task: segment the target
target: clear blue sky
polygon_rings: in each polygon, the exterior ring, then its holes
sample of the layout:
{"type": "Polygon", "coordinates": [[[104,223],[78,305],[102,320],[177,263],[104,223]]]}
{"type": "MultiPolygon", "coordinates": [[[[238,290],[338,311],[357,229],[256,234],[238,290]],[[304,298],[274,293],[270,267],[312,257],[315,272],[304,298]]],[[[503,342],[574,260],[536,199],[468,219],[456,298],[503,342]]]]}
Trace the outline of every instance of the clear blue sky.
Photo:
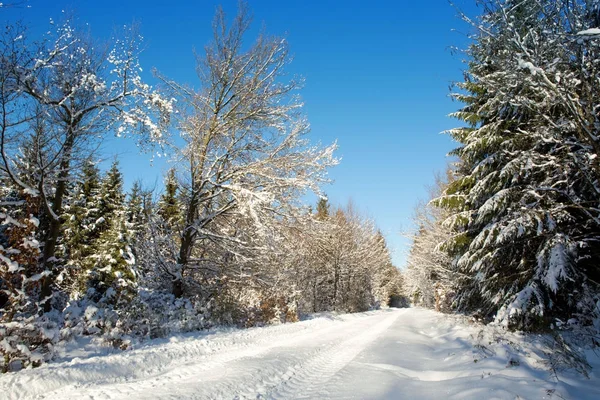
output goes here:
{"type": "MultiPolygon", "coordinates": [[[[458,19],[456,10],[445,0],[411,1],[254,0],[249,2],[254,18],[253,35],[264,25],[268,33],[287,36],[295,59],[288,71],[304,76],[306,84],[301,94],[306,104],[305,111],[312,125],[311,140],[328,144],[337,139],[342,163],[330,172],[335,184],[324,188],[332,203],[344,205],[350,198],[360,210],[375,220],[386,236],[396,265],[402,268],[408,246],[399,231],[412,228],[411,217],[415,203],[426,198],[426,186],[431,184],[435,173],[443,170],[448,161],[446,154],[455,146],[448,137],[439,133],[459,123],[445,116],[461,106],[448,98],[450,83],[462,79],[461,55],[452,55],[449,48],[453,46],[465,47],[467,26],[458,19]]],[[[30,8],[2,10],[5,19],[13,20],[21,17],[32,26],[34,33],[47,30],[49,18],[60,20],[62,10],[73,10],[82,21],[90,24],[93,36],[108,39],[114,27],[138,21],[145,39],[145,50],[142,56],[142,64],[151,82],[150,70],[154,67],[166,76],[196,86],[193,49],[201,51],[211,38],[211,22],[217,5],[221,4],[231,17],[236,13],[237,1],[223,0],[186,1],[122,0],[87,1],[29,0],[30,8]]],[[[148,155],[139,156],[131,143],[111,140],[105,146],[106,154],[118,152],[127,185],[140,177],[148,185],[161,184],[165,162],[156,162],[151,168],[148,155]]],[[[474,0],[457,0],[457,5],[470,14],[477,14],[474,0]]]]}

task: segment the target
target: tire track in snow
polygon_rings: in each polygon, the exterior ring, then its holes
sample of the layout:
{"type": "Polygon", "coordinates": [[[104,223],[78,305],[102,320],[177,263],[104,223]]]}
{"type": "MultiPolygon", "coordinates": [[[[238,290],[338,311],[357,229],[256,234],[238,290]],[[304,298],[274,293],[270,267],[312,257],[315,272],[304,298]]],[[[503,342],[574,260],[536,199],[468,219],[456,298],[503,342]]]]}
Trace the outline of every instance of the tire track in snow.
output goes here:
{"type": "Polygon", "coordinates": [[[227,364],[242,358],[253,357],[274,347],[283,346],[305,337],[335,328],[345,321],[331,321],[324,319],[317,319],[295,324],[287,324],[262,328],[255,328],[224,333],[209,334],[198,338],[185,338],[181,341],[163,343],[156,345],[147,344],[138,349],[84,359],[79,359],[53,364],[48,364],[34,371],[23,371],[0,384],[0,392],[8,393],[8,399],[51,398],[82,398],[80,392],[94,392],[102,398],[112,398],[115,393],[103,393],[102,386],[113,385],[123,387],[133,387],[138,383],[152,380],[158,383],[162,380],[173,381],[177,376],[183,377],[198,373],[209,375],[227,364]],[[32,383],[46,380],[45,390],[41,391],[29,387],[28,382],[32,383]],[[90,380],[94,380],[94,384],[82,383],[90,380]],[[265,334],[266,329],[270,334],[265,334]]]}
{"type": "Polygon", "coordinates": [[[308,399],[325,397],[320,392],[325,384],[392,325],[400,315],[407,311],[388,313],[382,321],[373,326],[370,318],[362,322],[357,329],[353,329],[351,336],[340,341],[333,346],[318,352],[304,361],[288,367],[285,372],[271,379],[272,382],[267,390],[259,390],[254,393],[244,393],[238,398],[243,399],[247,398],[288,399],[308,399]],[[363,332],[356,334],[355,330],[363,330],[363,332]]]}
{"type": "MultiPolygon", "coordinates": [[[[124,376],[119,381],[113,378],[84,385],[70,385],[50,393],[46,392],[39,398],[86,399],[105,399],[144,398],[150,393],[162,398],[233,398],[232,393],[241,393],[240,386],[248,388],[247,382],[251,382],[252,390],[257,387],[263,388],[278,385],[282,380],[278,374],[281,369],[271,363],[263,364],[259,370],[246,371],[241,375],[231,372],[242,360],[256,360],[277,352],[282,348],[296,350],[297,345],[333,339],[345,343],[348,336],[352,338],[364,331],[372,328],[374,318],[379,319],[383,316],[387,321],[391,315],[379,313],[375,315],[358,315],[333,321],[320,319],[282,326],[256,329],[233,334],[227,339],[223,338],[222,343],[211,351],[203,354],[193,351],[182,358],[176,364],[152,373],[138,373],[124,376]],[[257,385],[256,381],[263,382],[257,385]]],[[[313,359],[323,352],[323,348],[312,348],[306,349],[297,349],[306,352],[296,354],[287,361],[300,364],[299,360],[313,359]]],[[[196,350],[197,343],[187,343],[188,350],[196,350]]],[[[253,398],[257,397],[255,389],[253,398]]]]}
{"type": "MultiPolygon", "coordinates": [[[[313,340],[323,335],[327,336],[332,331],[338,331],[348,321],[335,321],[324,326],[318,325],[307,329],[295,330],[285,335],[259,337],[259,341],[252,343],[246,343],[243,349],[236,348],[214,353],[209,356],[200,358],[181,364],[176,368],[166,371],[160,375],[150,376],[110,386],[109,390],[101,387],[93,387],[83,396],[79,393],[72,397],[62,397],[66,399],[121,399],[142,398],[152,391],[157,391],[157,398],[216,399],[225,399],[232,398],[232,393],[239,392],[240,381],[249,381],[253,382],[257,379],[264,379],[262,375],[246,374],[242,377],[232,372],[236,362],[246,359],[259,359],[266,353],[284,347],[292,347],[299,342],[313,340]],[[160,392],[164,388],[169,388],[166,393],[160,392]]],[[[268,366],[263,366],[260,372],[265,373],[264,368],[268,370],[268,366]]],[[[271,376],[275,373],[269,372],[271,376]]]]}

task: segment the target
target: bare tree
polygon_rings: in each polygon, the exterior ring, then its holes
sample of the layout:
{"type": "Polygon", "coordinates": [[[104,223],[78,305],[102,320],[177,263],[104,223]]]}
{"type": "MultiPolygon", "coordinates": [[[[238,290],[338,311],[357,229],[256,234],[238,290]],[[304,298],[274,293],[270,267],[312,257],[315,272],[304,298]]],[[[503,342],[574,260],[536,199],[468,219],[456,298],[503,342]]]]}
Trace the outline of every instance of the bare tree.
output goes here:
{"type": "MultiPolygon", "coordinates": [[[[438,311],[448,311],[454,293],[459,286],[461,279],[467,279],[453,267],[452,258],[441,245],[452,233],[451,228],[445,224],[446,219],[450,217],[450,213],[432,202],[417,204],[413,218],[415,231],[404,234],[413,242],[408,256],[404,290],[416,305],[434,308],[438,311]]],[[[436,176],[435,184],[429,189],[430,199],[435,199],[441,194],[452,180],[452,171],[450,167],[446,172],[446,176],[436,176]]]]}
{"type": "Polygon", "coordinates": [[[239,13],[231,25],[227,26],[223,10],[217,10],[213,28],[214,37],[204,56],[197,58],[197,69],[202,88],[197,91],[161,77],[179,99],[179,129],[186,146],[181,150],[179,172],[185,208],[185,221],[175,268],[169,272],[173,281],[173,294],[181,296],[184,289],[184,276],[189,269],[201,269],[217,261],[202,250],[211,246],[219,246],[234,259],[242,254],[241,249],[248,245],[241,230],[230,223],[244,216],[254,221],[256,235],[269,235],[269,223],[275,215],[283,216],[293,213],[300,194],[308,189],[318,192],[320,184],[326,181],[326,168],[337,163],[332,154],[336,145],[325,148],[309,146],[303,135],[308,132],[309,125],[300,112],[302,104],[293,93],[301,86],[298,80],[284,80],[284,67],[290,61],[286,40],[261,34],[246,51],[243,45],[243,38],[250,25],[250,18],[245,5],[241,3],[239,13]]]}

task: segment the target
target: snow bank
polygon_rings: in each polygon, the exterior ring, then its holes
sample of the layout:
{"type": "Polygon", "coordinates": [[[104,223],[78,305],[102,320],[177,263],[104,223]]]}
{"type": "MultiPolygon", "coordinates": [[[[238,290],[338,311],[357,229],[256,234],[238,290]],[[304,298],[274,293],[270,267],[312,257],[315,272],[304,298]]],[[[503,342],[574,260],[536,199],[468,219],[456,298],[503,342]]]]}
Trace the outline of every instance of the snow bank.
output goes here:
{"type": "MultiPolygon", "coordinates": [[[[0,377],[0,394],[8,399],[47,398],[75,399],[216,398],[310,398],[331,399],[354,398],[387,399],[410,398],[429,399],[514,399],[563,398],[600,399],[600,376],[592,369],[588,380],[573,371],[551,372],[545,363],[546,338],[508,333],[498,327],[475,324],[465,319],[414,308],[376,311],[349,315],[326,314],[298,323],[243,330],[232,329],[173,336],[167,339],[154,340],[130,351],[116,353],[100,352],[92,346],[66,349],[60,361],[17,373],[9,373],[0,377]]],[[[589,354],[592,366],[600,367],[598,357],[589,354]]]]}

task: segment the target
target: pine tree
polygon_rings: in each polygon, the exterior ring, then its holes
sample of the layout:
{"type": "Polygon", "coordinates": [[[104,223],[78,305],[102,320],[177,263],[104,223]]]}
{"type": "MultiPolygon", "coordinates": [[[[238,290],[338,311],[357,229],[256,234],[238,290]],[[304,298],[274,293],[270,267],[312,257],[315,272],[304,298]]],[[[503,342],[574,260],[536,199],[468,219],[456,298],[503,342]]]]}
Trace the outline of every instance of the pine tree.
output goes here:
{"type": "Polygon", "coordinates": [[[150,215],[150,211],[145,209],[144,198],[145,195],[140,182],[136,180],[131,188],[127,201],[126,210],[126,225],[129,230],[129,235],[131,238],[131,245],[133,254],[136,254],[138,245],[143,238],[148,222],[148,216],[150,215]]]}
{"type": "Polygon", "coordinates": [[[326,220],[329,216],[330,205],[327,198],[325,197],[321,197],[318,202],[317,204],[316,213],[316,217],[317,219],[322,221],[326,220]]]}
{"type": "Polygon", "coordinates": [[[137,242],[137,238],[143,233],[144,226],[148,221],[148,215],[146,212],[144,202],[144,193],[140,181],[135,181],[129,193],[126,208],[126,220],[128,227],[132,232],[133,237],[135,238],[134,242],[137,242]]]}
{"type": "Polygon", "coordinates": [[[115,160],[103,178],[100,191],[99,204],[99,213],[101,218],[97,223],[101,232],[102,232],[110,228],[110,219],[120,212],[124,209],[125,197],[123,190],[123,176],[119,169],[119,163],[115,160]]]}
{"type": "Polygon", "coordinates": [[[128,215],[125,205],[125,196],[123,192],[123,179],[116,160],[104,177],[100,188],[99,205],[100,217],[95,224],[99,228],[100,234],[94,245],[94,254],[90,257],[91,267],[88,272],[88,286],[93,290],[92,297],[97,300],[117,301],[122,298],[123,293],[133,290],[136,281],[135,260],[132,250],[132,242],[134,238],[134,232],[127,224],[128,215]]]}
{"type": "Polygon", "coordinates": [[[578,318],[581,323],[589,323],[598,297],[600,220],[598,200],[600,194],[597,153],[600,146],[598,139],[599,115],[594,111],[600,103],[591,93],[598,82],[600,40],[586,36],[586,30],[593,27],[588,17],[592,9],[597,11],[598,2],[536,1],[485,1],[486,9],[473,44],[469,50],[469,67],[455,97],[467,105],[453,116],[467,122],[467,127],[451,130],[450,134],[462,145],[453,153],[461,159],[457,166],[457,178],[435,204],[453,211],[446,224],[454,229],[454,236],[443,245],[456,259],[456,269],[472,278],[471,283],[460,291],[457,298],[459,309],[475,311],[513,327],[531,329],[549,326],[554,318],[578,318]]]}
{"type": "Polygon", "coordinates": [[[137,281],[137,273],[135,266],[136,260],[132,248],[132,230],[127,226],[125,209],[116,209],[115,215],[111,218],[109,227],[102,233],[95,246],[94,265],[89,277],[89,284],[94,290],[93,298],[107,302],[118,303],[128,299],[134,292],[137,281]]]}
{"type": "Polygon", "coordinates": [[[78,296],[84,293],[86,289],[87,274],[90,268],[90,257],[94,254],[95,244],[99,237],[101,232],[99,228],[103,219],[100,208],[100,199],[101,183],[99,170],[92,161],[88,160],[83,167],[80,180],[73,189],[73,194],[69,196],[65,210],[65,222],[63,228],[60,256],[65,259],[67,268],[63,270],[59,279],[63,286],[67,286],[72,295],[78,296]]]}
{"type": "Polygon", "coordinates": [[[178,199],[178,185],[175,173],[175,169],[170,169],[165,179],[165,186],[164,193],[162,194],[158,203],[158,214],[171,229],[174,229],[181,219],[181,208],[178,199]]]}

